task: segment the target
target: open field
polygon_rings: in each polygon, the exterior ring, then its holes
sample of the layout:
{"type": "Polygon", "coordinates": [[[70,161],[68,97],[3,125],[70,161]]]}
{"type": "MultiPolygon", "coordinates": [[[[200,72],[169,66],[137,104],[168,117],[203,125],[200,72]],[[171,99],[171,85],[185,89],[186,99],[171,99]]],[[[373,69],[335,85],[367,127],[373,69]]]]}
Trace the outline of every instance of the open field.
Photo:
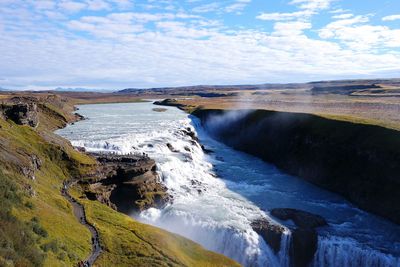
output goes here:
{"type": "Polygon", "coordinates": [[[271,86],[267,89],[250,87],[236,88],[227,86],[222,88],[217,87],[198,90],[184,88],[170,89],[170,95],[159,95],[155,94],[145,96],[148,98],[152,97],[156,98],[167,97],[179,99],[179,103],[187,106],[191,109],[200,106],[213,109],[260,109],[314,114],[329,118],[368,124],[372,124],[394,129],[400,130],[400,83],[396,80],[382,81],[381,85],[378,80],[370,81],[351,81],[325,82],[302,84],[292,84],[271,86]],[[199,93],[219,96],[212,97],[200,97],[199,93]]]}
{"type": "Polygon", "coordinates": [[[339,81],[317,82],[301,84],[274,84],[234,86],[199,86],[172,88],[136,89],[127,89],[113,93],[63,92],[0,92],[0,101],[5,101],[6,98],[23,95],[32,95],[43,98],[56,95],[68,99],[70,103],[77,104],[132,102],[145,101],[142,99],[153,99],[176,98],[183,104],[193,108],[201,106],[208,108],[229,109],[259,109],[317,114],[329,118],[377,125],[389,128],[400,130],[400,79],[390,79],[388,80],[359,80],[339,81]]]}
{"type": "Polygon", "coordinates": [[[233,109],[259,109],[316,114],[324,117],[336,119],[377,125],[400,130],[400,97],[383,97],[345,96],[332,94],[319,96],[313,96],[305,92],[298,92],[279,90],[273,91],[269,90],[265,95],[255,95],[250,92],[243,93],[238,97],[216,98],[204,98],[180,99],[179,102],[191,106],[201,106],[206,108],[233,109]]]}

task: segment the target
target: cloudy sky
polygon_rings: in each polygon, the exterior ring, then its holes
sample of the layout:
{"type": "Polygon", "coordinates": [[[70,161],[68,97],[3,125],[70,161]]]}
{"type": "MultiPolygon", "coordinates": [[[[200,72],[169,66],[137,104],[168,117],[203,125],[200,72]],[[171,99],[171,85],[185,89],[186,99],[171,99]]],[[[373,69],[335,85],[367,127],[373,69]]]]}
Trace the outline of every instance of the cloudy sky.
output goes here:
{"type": "Polygon", "coordinates": [[[211,0],[55,0],[0,0],[0,87],[14,89],[49,89],[57,87],[80,87],[114,89],[205,84],[247,84],[275,82],[298,82],[328,79],[384,77],[400,77],[400,0],[211,0]]]}

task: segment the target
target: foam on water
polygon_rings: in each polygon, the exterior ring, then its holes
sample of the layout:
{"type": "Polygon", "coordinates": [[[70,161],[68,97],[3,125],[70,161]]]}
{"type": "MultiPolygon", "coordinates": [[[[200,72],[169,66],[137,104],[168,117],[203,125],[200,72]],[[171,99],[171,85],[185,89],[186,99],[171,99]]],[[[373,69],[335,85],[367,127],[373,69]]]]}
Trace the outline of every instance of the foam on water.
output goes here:
{"type": "Polygon", "coordinates": [[[379,267],[393,267],[400,266],[400,259],[388,254],[383,253],[369,248],[362,247],[354,240],[350,238],[326,237],[319,237],[319,245],[313,261],[311,264],[312,267],[318,267],[322,266],[333,267],[337,266],[348,267],[370,266],[379,267]]]}
{"type": "Polygon", "coordinates": [[[389,241],[389,236],[385,231],[377,229],[376,234],[381,239],[379,244],[392,243],[394,250],[384,254],[368,247],[362,249],[359,240],[370,245],[375,242],[361,232],[353,233],[361,225],[366,232],[377,226],[388,227],[399,237],[399,229],[389,223],[381,221],[351,206],[341,198],[314,187],[299,179],[284,175],[274,168],[255,158],[233,150],[214,140],[200,127],[199,122],[174,108],[167,108],[166,112],[153,112],[151,103],[139,104],[115,104],[82,106],[80,112],[89,118],[57,132],[66,137],[76,146],[83,146],[89,151],[113,151],[118,153],[145,152],[157,162],[157,171],[173,197],[173,203],[160,210],[152,208],[134,216],[143,222],[152,224],[187,237],[201,244],[208,249],[221,253],[236,260],[246,266],[290,266],[289,257],[291,235],[287,227],[281,241],[281,250],[275,255],[260,236],[253,230],[250,224],[255,219],[269,216],[260,208],[267,209],[275,207],[290,207],[303,209],[324,215],[333,226],[320,232],[319,245],[313,266],[339,266],[334,263],[344,263],[340,266],[360,266],[356,263],[372,263],[368,266],[398,266],[399,260],[398,255],[394,256],[389,255],[397,250],[398,243],[389,241]],[[201,142],[216,152],[212,155],[208,155],[181,130],[188,127],[198,132],[201,142]],[[362,223],[365,219],[375,223],[370,227],[362,223]],[[347,217],[337,220],[335,212],[347,217]],[[166,146],[168,142],[177,152],[173,152],[166,146]],[[350,235],[354,238],[350,243],[345,237],[350,235]]]}

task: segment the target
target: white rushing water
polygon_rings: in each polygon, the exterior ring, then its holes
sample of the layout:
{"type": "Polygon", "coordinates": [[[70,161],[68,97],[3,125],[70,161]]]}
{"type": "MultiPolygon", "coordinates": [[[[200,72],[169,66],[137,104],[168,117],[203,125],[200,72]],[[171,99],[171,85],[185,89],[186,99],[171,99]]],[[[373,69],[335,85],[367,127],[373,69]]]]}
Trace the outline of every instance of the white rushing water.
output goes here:
{"type": "Polygon", "coordinates": [[[118,153],[145,152],[156,161],[159,174],[173,198],[173,203],[160,210],[153,208],[139,214],[131,214],[137,219],[185,236],[201,244],[208,249],[225,254],[246,266],[289,266],[290,231],[287,230],[281,241],[281,250],[276,255],[258,234],[254,232],[250,224],[255,219],[269,216],[263,210],[279,207],[297,208],[320,214],[326,218],[331,226],[320,230],[318,251],[312,264],[316,266],[399,266],[400,231],[398,226],[356,209],[340,197],[317,188],[299,179],[281,173],[276,168],[248,155],[233,150],[209,137],[200,126],[197,120],[174,108],[167,107],[167,112],[154,112],[152,103],[138,103],[134,104],[81,105],[79,113],[89,118],[57,132],[71,141],[73,145],[85,147],[89,151],[113,151],[118,153]],[[188,127],[197,132],[202,143],[216,152],[208,155],[181,130],[188,127]],[[169,142],[177,152],[173,152],[166,146],[169,142]]]}

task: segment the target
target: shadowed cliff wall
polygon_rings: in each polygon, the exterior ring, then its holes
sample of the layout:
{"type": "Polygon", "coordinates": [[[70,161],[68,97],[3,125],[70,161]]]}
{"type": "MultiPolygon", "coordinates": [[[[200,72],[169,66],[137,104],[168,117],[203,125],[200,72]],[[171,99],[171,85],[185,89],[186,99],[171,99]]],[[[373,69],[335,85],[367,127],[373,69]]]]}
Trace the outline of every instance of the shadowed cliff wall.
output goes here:
{"type": "Polygon", "coordinates": [[[340,193],[361,208],[390,219],[396,223],[400,223],[400,172],[400,132],[377,126],[340,121],[323,118],[316,115],[258,110],[232,111],[210,110],[197,110],[192,114],[199,117],[207,130],[219,140],[234,148],[261,158],[266,161],[274,164],[283,171],[302,178],[312,183],[334,192],[340,193]]]}

